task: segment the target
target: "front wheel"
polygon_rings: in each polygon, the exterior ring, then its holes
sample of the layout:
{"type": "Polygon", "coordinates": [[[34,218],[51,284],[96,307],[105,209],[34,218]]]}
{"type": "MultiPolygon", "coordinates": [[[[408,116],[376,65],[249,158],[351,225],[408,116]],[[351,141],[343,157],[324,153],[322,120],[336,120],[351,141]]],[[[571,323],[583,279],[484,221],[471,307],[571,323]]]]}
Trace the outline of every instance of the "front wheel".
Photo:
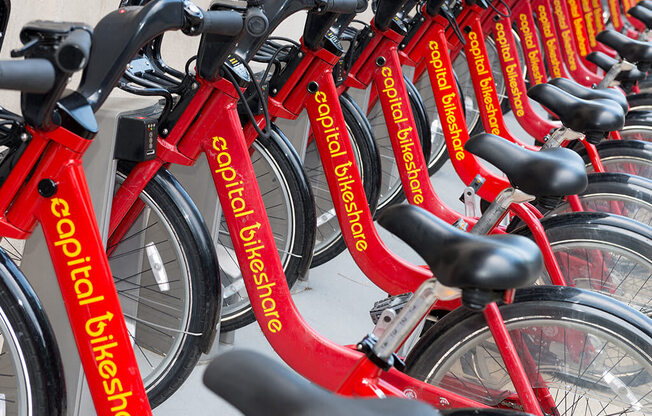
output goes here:
{"type": "MultiPolygon", "coordinates": [[[[625,318],[591,306],[558,300],[531,299],[500,306],[500,311],[530,382],[546,414],[571,415],[617,415],[640,416],[652,414],[652,337],[650,332],[630,324],[625,318]]],[[[425,334],[408,356],[406,371],[408,375],[490,406],[522,410],[521,406],[510,376],[498,351],[496,341],[493,337],[482,314],[465,311],[461,308],[446,315],[425,334]]]]}
{"type": "MultiPolygon", "coordinates": [[[[169,174],[163,168],[147,185],[130,212],[129,225],[118,242],[108,243],[109,262],[130,337],[151,406],[156,407],[176,391],[189,375],[193,369],[216,327],[220,292],[218,271],[214,262],[214,270],[208,269],[202,244],[197,241],[202,237],[197,230],[189,226],[188,218],[199,218],[199,213],[193,211],[191,206],[180,205],[180,186],[167,186],[169,174]]],[[[121,163],[116,178],[116,189],[123,183],[130,170],[130,165],[121,163]]],[[[201,222],[206,240],[210,241],[205,225],[201,222]]]]}
{"type": "MultiPolygon", "coordinates": [[[[258,137],[250,147],[251,160],[258,184],[288,285],[291,288],[298,278],[306,274],[310,265],[315,239],[315,211],[312,193],[298,156],[280,130],[275,125],[269,137],[258,137]]],[[[223,284],[221,330],[225,332],[235,330],[254,322],[256,318],[250,303],[238,261],[224,216],[220,220],[219,236],[215,242],[223,284]]]]}

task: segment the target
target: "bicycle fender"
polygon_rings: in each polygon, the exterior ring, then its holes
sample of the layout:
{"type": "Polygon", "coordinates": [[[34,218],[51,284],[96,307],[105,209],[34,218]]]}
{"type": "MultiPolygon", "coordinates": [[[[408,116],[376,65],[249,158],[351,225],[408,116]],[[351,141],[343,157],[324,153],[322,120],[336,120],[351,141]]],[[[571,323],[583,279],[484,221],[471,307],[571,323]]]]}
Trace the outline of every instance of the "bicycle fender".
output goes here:
{"type": "MultiPolygon", "coordinates": [[[[207,276],[213,276],[208,281],[212,291],[221,299],[220,275],[218,261],[211,236],[203,219],[198,209],[186,191],[182,186],[167,169],[161,168],[152,179],[165,191],[179,209],[185,214],[184,218],[198,244],[202,269],[207,276]]],[[[216,336],[221,307],[221,301],[217,305],[213,304],[208,305],[210,316],[206,321],[205,327],[201,331],[202,335],[200,343],[201,350],[205,353],[209,352],[216,336]]]]}
{"type": "Polygon", "coordinates": [[[63,367],[59,351],[53,331],[40,300],[22,272],[4,250],[0,247],[0,284],[4,286],[8,295],[12,297],[14,302],[22,306],[22,312],[26,319],[29,334],[25,335],[36,341],[38,357],[26,357],[26,359],[40,359],[48,383],[48,387],[52,393],[48,405],[49,409],[48,414],[57,415],[65,415],[67,410],[65,380],[63,373],[63,367]],[[59,398],[59,400],[52,400],[52,398],[59,398]]]}
{"type": "MultiPolygon", "coordinates": [[[[594,212],[572,212],[544,218],[540,220],[545,229],[551,227],[569,225],[582,225],[588,227],[600,225],[617,228],[621,228],[640,235],[652,244],[652,228],[633,219],[626,217],[608,213],[594,212]]],[[[524,225],[513,231],[513,234],[517,234],[527,236],[531,236],[531,231],[524,225]]]]}

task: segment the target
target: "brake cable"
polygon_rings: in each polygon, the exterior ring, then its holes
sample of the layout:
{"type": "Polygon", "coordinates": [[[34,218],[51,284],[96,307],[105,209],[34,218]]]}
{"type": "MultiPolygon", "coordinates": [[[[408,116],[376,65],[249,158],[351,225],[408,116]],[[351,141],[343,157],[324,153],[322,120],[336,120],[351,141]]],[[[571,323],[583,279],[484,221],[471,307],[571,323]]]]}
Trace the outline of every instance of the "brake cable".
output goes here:
{"type": "Polygon", "coordinates": [[[512,11],[508,4],[503,0],[498,0],[498,2],[502,4],[506,9],[508,14],[504,14],[500,11],[493,5],[491,1],[488,2],[489,7],[490,7],[500,16],[504,18],[510,18],[512,15],[512,11]]]}
{"type": "Polygon", "coordinates": [[[242,61],[241,64],[244,66],[250,77],[251,81],[254,85],[256,93],[261,101],[262,109],[265,122],[265,126],[262,130],[259,128],[252,110],[249,105],[240,86],[228,67],[223,67],[223,71],[226,76],[233,85],[239,97],[239,100],[242,102],[248,117],[258,135],[264,138],[269,138],[271,131],[271,124],[265,96],[261,88],[259,83],[256,79],[253,71],[247,62],[242,61]]]}

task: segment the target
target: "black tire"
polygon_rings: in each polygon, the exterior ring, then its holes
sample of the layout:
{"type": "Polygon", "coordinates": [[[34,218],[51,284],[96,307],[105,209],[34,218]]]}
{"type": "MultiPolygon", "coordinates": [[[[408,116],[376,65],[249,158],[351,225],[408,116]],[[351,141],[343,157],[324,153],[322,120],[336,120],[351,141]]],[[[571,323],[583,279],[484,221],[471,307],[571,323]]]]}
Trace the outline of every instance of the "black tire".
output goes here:
{"type": "MultiPolygon", "coordinates": [[[[585,191],[578,196],[585,211],[592,212],[606,212],[627,217],[648,225],[652,225],[652,181],[636,176],[618,173],[592,173],[588,175],[589,183],[585,191]]],[[[554,215],[573,212],[568,202],[562,202],[560,205],[545,215],[554,215]]]]}
{"type": "Polygon", "coordinates": [[[63,415],[66,411],[66,400],[62,364],[54,335],[36,295],[18,269],[0,248],[2,266],[0,282],[0,336],[3,342],[0,346],[0,384],[2,392],[2,406],[3,414],[12,415],[63,415]]]}
{"type": "MultiPolygon", "coordinates": [[[[525,300],[518,299],[512,304],[499,306],[501,314],[522,361],[527,363],[529,380],[542,380],[551,393],[560,415],[573,415],[581,399],[581,407],[590,409],[588,414],[598,414],[599,410],[609,408],[608,414],[649,415],[652,410],[652,400],[649,396],[652,380],[652,338],[648,326],[644,329],[628,322],[627,316],[612,314],[601,308],[564,299],[565,288],[536,287],[537,295],[525,300]],[[640,412],[632,411],[631,404],[619,406],[620,401],[609,402],[612,396],[620,398],[618,387],[622,387],[637,398],[642,399],[640,412]],[[617,381],[611,384],[605,380],[605,371],[617,381]]],[[[483,315],[459,308],[444,317],[425,334],[407,357],[406,374],[491,406],[511,407],[516,404],[513,386],[505,369],[483,315]]]]}
{"type": "MultiPolygon", "coordinates": [[[[204,223],[194,205],[180,203],[189,198],[168,172],[162,168],[147,185],[139,197],[145,206],[119,243],[109,246],[109,260],[130,335],[151,406],[156,407],[173,394],[190,375],[201,355],[212,341],[218,320],[221,290],[217,262],[211,249],[207,254],[205,248],[210,246],[210,237],[204,223]],[[168,286],[157,280],[154,270],[164,272],[168,286]],[[165,181],[172,182],[174,186],[166,186],[165,181]],[[199,221],[193,227],[190,221],[199,221]]],[[[115,186],[122,182],[130,170],[131,165],[120,163],[115,186]]]]}
{"type": "MultiPolygon", "coordinates": [[[[291,288],[300,276],[304,276],[310,267],[315,240],[315,212],[313,196],[306,175],[296,152],[282,132],[275,125],[269,138],[258,137],[252,145],[252,160],[268,217],[270,218],[272,229],[289,287],[291,288]]],[[[224,289],[222,304],[221,330],[227,332],[241,328],[255,321],[255,316],[249,302],[226,223],[223,218],[220,224],[220,235],[216,244],[224,289]]]]}
{"type": "MultiPolygon", "coordinates": [[[[327,184],[316,143],[311,140],[306,151],[304,166],[315,199],[316,221],[317,225],[315,249],[311,267],[316,267],[329,261],[347,248],[341,232],[333,206],[331,194],[327,184]]],[[[340,103],[348,131],[370,210],[372,214],[376,211],[381,187],[381,165],[379,152],[369,122],[360,108],[346,92],[340,96],[340,103]]]]}
{"type": "MultiPolygon", "coordinates": [[[[625,217],[598,213],[583,212],[557,215],[545,218],[541,221],[555,256],[568,285],[595,291],[616,299],[649,316],[652,315],[652,266],[652,228],[625,217]]],[[[523,227],[514,232],[533,239],[529,229],[523,227]]],[[[545,273],[541,282],[550,283],[549,279],[545,273]]]]}
{"type": "MultiPolygon", "coordinates": [[[[596,147],[601,160],[606,172],[620,172],[639,176],[648,179],[652,179],[652,143],[638,140],[607,140],[599,143],[596,147]]],[[[587,172],[593,172],[594,170],[589,157],[584,146],[575,149],[582,157],[587,167],[587,172]]]]}
{"type": "MultiPolygon", "coordinates": [[[[398,172],[395,158],[384,114],[379,99],[367,112],[367,118],[371,126],[380,156],[382,172],[381,185],[376,215],[380,214],[385,208],[403,201],[405,196],[398,172]]],[[[403,77],[406,85],[411,109],[415,122],[419,139],[425,160],[429,161],[431,148],[429,124],[427,120],[424,104],[416,88],[415,88],[405,75],[403,77]]]]}

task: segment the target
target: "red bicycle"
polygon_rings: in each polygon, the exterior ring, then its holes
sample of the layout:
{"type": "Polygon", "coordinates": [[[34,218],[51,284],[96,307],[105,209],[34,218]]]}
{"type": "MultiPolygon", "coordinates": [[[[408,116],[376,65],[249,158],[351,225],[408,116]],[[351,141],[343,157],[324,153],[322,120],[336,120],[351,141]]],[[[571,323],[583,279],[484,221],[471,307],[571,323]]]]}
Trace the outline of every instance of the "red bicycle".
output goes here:
{"type": "MultiPolygon", "coordinates": [[[[242,30],[242,16],[236,12],[204,12],[189,1],[165,0],[146,8],[122,9],[106,16],[93,30],[83,25],[39,21],[26,25],[20,33],[24,47],[14,52],[14,56],[26,56],[26,61],[3,61],[0,87],[22,91],[22,117],[5,113],[3,144],[9,148],[2,161],[3,180],[0,192],[2,238],[27,239],[39,222],[49,249],[85,374],[97,413],[103,415],[151,414],[150,408],[103,244],[96,221],[80,159],[98,130],[94,114],[117,83],[124,68],[138,49],[153,37],[169,30],[182,30],[188,34],[213,33],[232,36],[242,30]],[[86,67],[80,89],[61,98],[71,74],[86,67]]],[[[19,270],[2,250],[1,314],[3,383],[2,388],[2,412],[9,414],[63,414],[66,410],[64,379],[55,339],[39,300],[19,270]]]]}
{"type": "MultiPolygon", "coordinates": [[[[510,321],[506,329],[518,332],[524,357],[518,359],[505,346],[512,342],[507,332],[500,329],[499,309],[490,302],[484,312],[494,333],[479,331],[475,343],[464,344],[462,356],[451,356],[440,361],[434,372],[436,379],[424,377],[434,383],[455,381],[455,362],[461,357],[475,357],[482,361],[489,357],[477,349],[481,346],[500,363],[498,356],[511,357],[486,373],[468,373],[473,380],[466,385],[481,389],[486,377],[499,373],[506,376],[486,390],[489,402],[472,401],[461,397],[465,394],[453,382],[449,385],[459,393],[449,393],[390,369],[393,355],[437,299],[457,305],[461,302],[481,310],[486,302],[503,296],[501,289],[487,297],[486,290],[496,282],[491,279],[478,288],[477,273],[489,266],[483,260],[466,269],[467,282],[455,281],[443,259],[450,255],[461,267],[464,239],[479,244],[478,260],[494,252],[478,237],[445,227],[435,218],[414,207],[396,208],[384,215],[381,221],[420,251],[438,277],[440,284],[430,280],[418,289],[429,276],[427,270],[407,265],[388,255],[371,239],[373,230],[348,139],[342,127],[343,121],[331,72],[334,57],[319,47],[304,56],[305,61],[286,74],[297,79],[294,94],[281,90],[276,98],[280,110],[307,108],[310,117],[318,121],[313,130],[327,172],[334,171],[328,181],[338,189],[336,209],[351,234],[350,246],[369,257],[362,266],[372,271],[374,261],[380,273],[372,278],[385,281],[393,291],[415,289],[415,296],[392,322],[377,342],[370,336],[357,346],[361,352],[334,344],[315,333],[300,317],[290,297],[260,194],[254,191],[255,175],[250,162],[247,137],[255,137],[254,126],[248,126],[243,134],[237,109],[241,86],[221,78],[215,60],[206,53],[219,43],[206,37],[197,60],[199,89],[164,140],[182,154],[195,159],[203,151],[207,156],[250,300],[261,329],[280,356],[301,374],[327,388],[351,395],[376,396],[381,394],[418,397],[440,406],[458,405],[475,406],[494,404],[522,406],[536,414],[542,414],[536,401],[541,400],[547,412],[556,407],[549,393],[550,376],[536,369],[541,355],[528,345],[535,345],[550,353],[548,346],[561,347],[564,333],[582,337],[586,329],[581,322],[595,322],[594,317],[585,316],[570,327],[557,317],[570,311],[563,298],[582,294],[588,311],[606,299],[573,288],[529,289],[525,291],[538,299],[550,299],[556,311],[554,321],[545,321],[545,332],[536,317],[541,313],[525,295],[518,295],[514,310],[521,318],[510,321]],[[534,385],[531,395],[517,361],[524,360],[534,385]],[[461,295],[444,288],[441,284],[470,286],[461,295]],[[241,183],[252,184],[251,192],[231,192],[241,183]],[[452,251],[445,255],[436,248],[450,245],[452,251]],[[518,392],[507,386],[513,375],[518,392]],[[413,271],[411,275],[402,276],[401,268],[413,271]],[[220,109],[223,118],[215,118],[214,109],[220,109]],[[314,364],[329,362],[327,370],[314,364]],[[554,333],[562,336],[553,340],[547,336],[554,333]],[[415,229],[428,230],[422,233],[407,232],[415,229]],[[356,231],[366,225],[364,235],[356,231]]],[[[460,328],[437,326],[430,339],[438,338],[437,344],[423,344],[409,360],[415,373],[434,363],[430,361],[433,347],[447,338],[454,339],[460,328]]],[[[272,28],[290,13],[308,5],[279,0],[264,7],[272,28]]],[[[311,11],[305,45],[311,36],[320,44],[336,16],[321,16],[311,11]]],[[[141,179],[158,161],[138,164],[124,183],[134,190],[144,186],[141,179]]],[[[237,49],[247,58],[254,54],[264,39],[242,38],[237,49]]],[[[447,324],[482,317],[456,308],[447,324]]],[[[123,209],[137,192],[119,194],[123,209]]],[[[517,261],[529,271],[532,252],[517,261]]],[[[580,349],[572,353],[575,371],[583,355],[580,349]]],[[[589,348],[599,356],[604,344],[598,341],[589,348]]],[[[511,266],[500,271],[503,276],[511,275],[511,266]]],[[[644,318],[634,312],[635,322],[644,323],[644,318]]],[[[504,241],[498,237],[490,245],[504,241]]]]}

